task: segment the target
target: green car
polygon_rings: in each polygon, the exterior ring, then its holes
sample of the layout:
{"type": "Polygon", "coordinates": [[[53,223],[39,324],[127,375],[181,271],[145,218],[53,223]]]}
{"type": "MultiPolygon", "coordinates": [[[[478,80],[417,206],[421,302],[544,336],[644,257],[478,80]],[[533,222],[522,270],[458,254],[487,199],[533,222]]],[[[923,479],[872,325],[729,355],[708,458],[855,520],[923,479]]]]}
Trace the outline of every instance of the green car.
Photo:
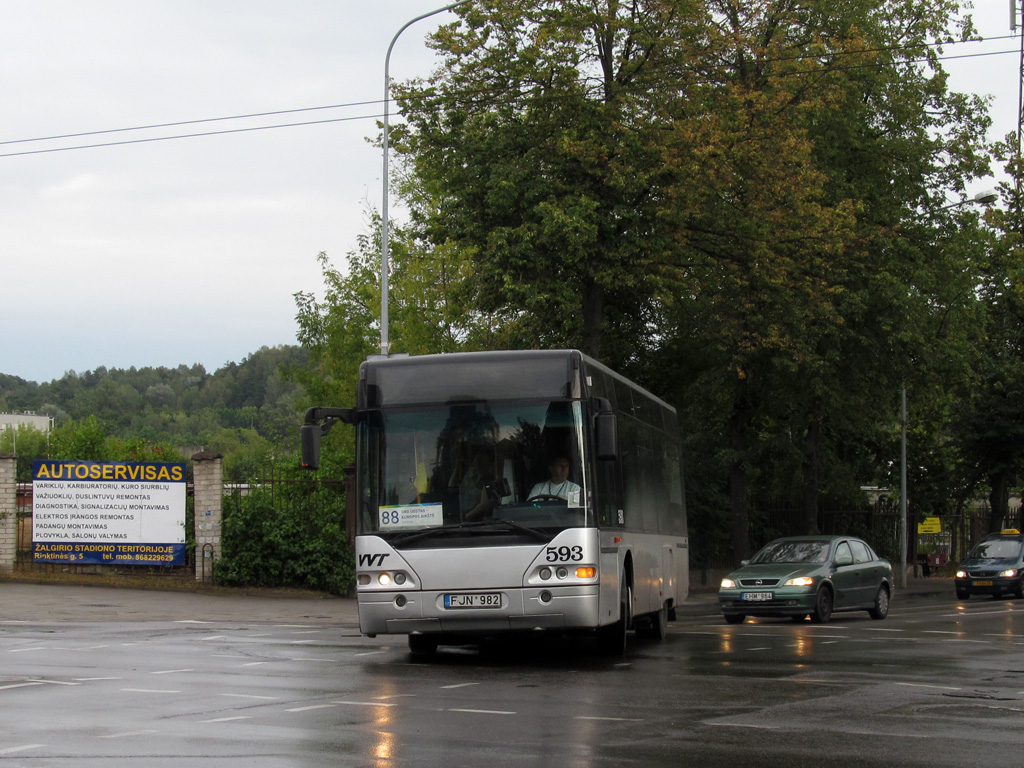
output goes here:
{"type": "Polygon", "coordinates": [[[991,534],[973,547],[955,575],[955,588],[957,597],[961,600],[969,599],[971,595],[985,594],[998,598],[1004,594],[1011,594],[1018,599],[1024,598],[1024,537],[1018,529],[1004,529],[999,533],[991,534]]]}
{"type": "Polygon", "coordinates": [[[893,588],[892,568],[889,562],[879,558],[867,543],[854,536],[806,536],[781,538],[771,542],[722,580],[719,591],[720,607],[727,623],[740,624],[748,617],[790,617],[799,622],[809,616],[817,623],[828,622],[833,612],[867,610],[873,619],[884,619],[887,615],[893,588]]]}

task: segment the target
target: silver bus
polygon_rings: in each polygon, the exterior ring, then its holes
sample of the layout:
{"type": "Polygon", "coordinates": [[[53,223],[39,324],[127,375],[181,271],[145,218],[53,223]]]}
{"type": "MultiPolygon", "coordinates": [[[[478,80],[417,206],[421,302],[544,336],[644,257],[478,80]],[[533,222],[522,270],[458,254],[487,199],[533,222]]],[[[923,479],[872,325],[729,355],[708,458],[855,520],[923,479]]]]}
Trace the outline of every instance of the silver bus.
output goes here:
{"type": "Polygon", "coordinates": [[[310,408],[302,428],[303,465],[318,468],[320,437],[337,421],[353,424],[356,430],[356,584],[360,629],[365,635],[407,634],[412,653],[432,654],[439,644],[473,643],[486,636],[517,632],[590,633],[606,653],[623,654],[628,630],[660,640],[688,592],[688,539],[677,417],[673,407],[596,361],[575,350],[373,356],[361,364],[355,409],[310,408]]]}

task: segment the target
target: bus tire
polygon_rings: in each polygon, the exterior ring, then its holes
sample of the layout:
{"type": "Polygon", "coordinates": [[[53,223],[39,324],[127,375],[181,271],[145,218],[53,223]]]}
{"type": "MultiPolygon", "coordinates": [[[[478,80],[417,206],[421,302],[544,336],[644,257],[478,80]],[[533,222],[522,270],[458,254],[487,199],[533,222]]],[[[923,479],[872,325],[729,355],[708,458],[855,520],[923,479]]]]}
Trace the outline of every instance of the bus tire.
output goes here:
{"type": "Polygon", "coordinates": [[[630,615],[632,603],[632,593],[630,585],[626,584],[620,588],[620,606],[619,619],[611,624],[597,629],[597,640],[600,651],[605,655],[619,657],[624,655],[626,647],[626,636],[628,627],[630,623],[630,615]]]}
{"type": "Polygon", "coordinates": [[[410,653],[415,656],[431,656],[435,654],[437,650],[439,642],[437,637],[433,635],[421,634],[410,634],[408,637],[408,642],[410,653]]]}
{"type": "Polygon", "coordinates": [[[661,610],[655,612],[647,615],[644,619],[643,625],[637,627],[637,635],[646,639],[663,640],[667,636],[668,630],[669,611],[667,603],[662,605],[661,610]]]}

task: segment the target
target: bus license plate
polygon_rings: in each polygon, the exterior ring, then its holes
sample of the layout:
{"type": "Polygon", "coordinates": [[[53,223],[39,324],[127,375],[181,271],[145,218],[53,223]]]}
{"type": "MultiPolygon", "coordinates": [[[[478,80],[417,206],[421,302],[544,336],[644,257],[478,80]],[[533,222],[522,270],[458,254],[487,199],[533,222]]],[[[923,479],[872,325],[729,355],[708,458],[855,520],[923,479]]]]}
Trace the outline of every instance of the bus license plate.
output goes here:
{"type": "Polygon", "coordinates": [[[481,593],[467,594],[453,593],[444,595],[444,608],[449,609],[480,608],[496,609],[501,607],[501,597],[500,593],[481,593]]]}
{"type": "Polygon", "coordinates": [[[773,592],[747,592],[741,594],[741,600],[746,601],[756,602],[771,601],[773,598],[773,592]]]}

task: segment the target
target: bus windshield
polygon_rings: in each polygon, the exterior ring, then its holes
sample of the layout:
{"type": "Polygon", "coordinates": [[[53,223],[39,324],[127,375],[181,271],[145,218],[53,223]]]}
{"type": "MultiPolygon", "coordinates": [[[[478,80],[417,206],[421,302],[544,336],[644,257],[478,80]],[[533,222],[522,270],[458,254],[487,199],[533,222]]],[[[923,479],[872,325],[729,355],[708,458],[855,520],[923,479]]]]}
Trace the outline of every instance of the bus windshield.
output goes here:
{"type": "Polygon", "coordinates": [[[552,535],[556,530],[593,524],[588,502],[588,480],[583,469],[584,440],[582,404],[578,401],[558,400],[524,403],[457,403],[441,406],[368,411],[361,421],[359,534],[379,534],[391,540],[423,540],[415,532],[436,529],[493,533],[531,531],[552,535]]]}

